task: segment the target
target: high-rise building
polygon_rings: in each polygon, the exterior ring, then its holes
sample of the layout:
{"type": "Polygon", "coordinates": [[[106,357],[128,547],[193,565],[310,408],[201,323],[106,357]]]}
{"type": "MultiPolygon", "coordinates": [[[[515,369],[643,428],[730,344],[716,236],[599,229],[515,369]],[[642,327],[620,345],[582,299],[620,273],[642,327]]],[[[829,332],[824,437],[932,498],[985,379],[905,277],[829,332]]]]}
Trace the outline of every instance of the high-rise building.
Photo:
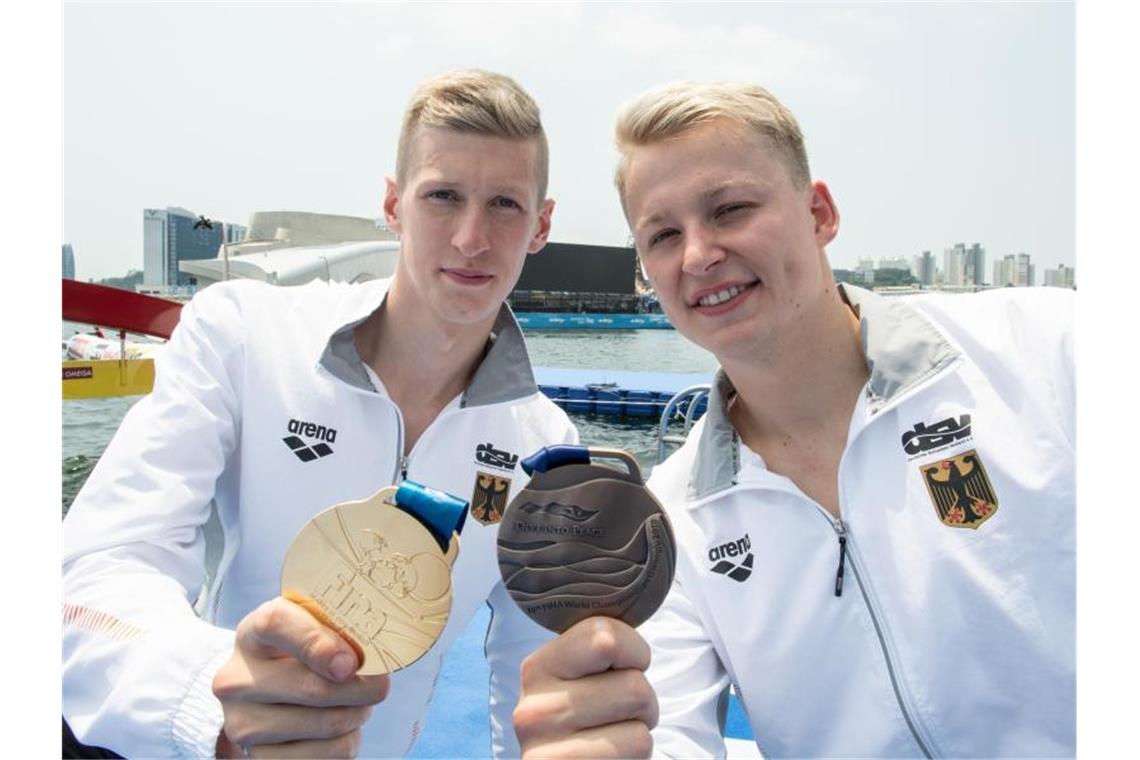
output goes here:
{"type": "Polygon", "coordinates": [[[966,255],[965,244],[957,243],[952,247],[944,250],[943,285],[950,287],[958,287],[966,284],[966,255]]]}
{"type": "Polygon", "coordinates": [[[1015,259],[1014,255],[1006,255],[1002,259],[994,261],[992,285],[995,287],[1004,287],[1014,285],[1015,259]]]}
{"type": "MultiPolygon", "coordinates": [[[[222,242],[222,223],[213,221],[212,227],[196,223],[198,218],[194,213],[179,207],[168,207],[164,209],[144,209],[144,260],[143,285],[150,290],[194,285],[194,278],[179,271],[178,265],[180,261],[216,258],[222,242]]],[[[245,232],[245,226],[226,224],[227,243],[241,241],[245,232]]]]}
{"type": "Polygon", "coordinates": [[[963,243],[957,243],[952,247],[944,250],[944,283],[949,286],[979,286],[985,284],[985,250],[979,243],[975,243],[968,247],[963,243]]]}
{"type": "Polygon", "coordinates": [[[1016,259],[1015,285],[1022,286],[1035,286],[1035,267],[1031,263],[1031,258],[1028,254],[1020,253],[1016,259]]]}
{"type": "Polygon", "coordinates": [[[1075,269],[1067,266],[1061,262],[1056,270],[1045,270],[1044,275],[1044,285],[1054,287],[1075,288],[1075,269]]]}
{"type": "Polygon", "coordinates": [[[874,270],[874,263],[872,259],[859,259],[856,269],[860,274],[864,283],[867,284],[873,284],[875,279],[874,270]]]}
{"type": "Polygon", "coordinates": [[[884,257],[879,259],[878,266],[879,269],[890,269],[901,270],[909,272],[913,272],[911,263],[904,257],[884,257]]]}
{"type": "Polygon", "coordinates": [[[914,264],[912,271],[914,275],[922,285],[927,286],[934,284],[936,275],[936,265],[934,255],[928,250],[914,258],[914,264]]]}
{"type": "Polygon", "coordinates": [[[985,284],[985,250],[979,243],[975,243],[968,248],[964,248],[964,272],[965,284],[981,286],[985,284]]]}
{"type": "Polygon", "coordinates": [[[1002,260],[994,262],[993,286],[997,287],[1012,286],[1022,287],[1033,286],[1035,282],[1035,268],[1031,262],[1031,257],[1027,254],[1022,253],[1015,255],[1005,255],[1002,260]]]}
{"type": "Polygon", "coordinates": [[[62,279],[75,280],[75,264],[73,248],[70,244],[65,243],[62,247],[62,279]]]}

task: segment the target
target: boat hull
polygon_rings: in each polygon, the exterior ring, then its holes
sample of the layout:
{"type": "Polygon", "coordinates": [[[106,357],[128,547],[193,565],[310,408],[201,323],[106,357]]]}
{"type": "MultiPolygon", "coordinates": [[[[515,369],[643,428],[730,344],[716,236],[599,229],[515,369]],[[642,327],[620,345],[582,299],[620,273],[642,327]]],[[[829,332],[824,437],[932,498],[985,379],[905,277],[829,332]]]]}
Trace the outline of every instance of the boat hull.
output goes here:
{"type": "Polygon", "coordinates": [[[71,360],[62,362],[63,399],[80,399],[143,395],[151,392],[154,382],[154,363],[152,358],[135,359],[71,360]]]}

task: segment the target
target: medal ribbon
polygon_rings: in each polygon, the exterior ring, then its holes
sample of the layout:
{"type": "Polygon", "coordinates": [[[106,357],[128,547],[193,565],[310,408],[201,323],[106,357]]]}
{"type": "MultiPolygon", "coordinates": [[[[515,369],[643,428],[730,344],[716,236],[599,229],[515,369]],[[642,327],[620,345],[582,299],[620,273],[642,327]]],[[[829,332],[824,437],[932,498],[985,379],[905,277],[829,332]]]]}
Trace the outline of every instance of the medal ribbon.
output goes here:
{"type": "Polygon", "coordinates": [[[558,444],[544,447],[522,460],[521,466],[528,475],[545,472],[556,467],[572,464],[591,464],[589,447],[578,445],[558,444]]]}
{"type": "Polygon", "coordinates": [[[446,554],[453,533],[460,533],[465,522],[468,503],[462,499],[412,481],[404,480],[400,485],[394,498],[396,506],[415,518],[428,530],[446,554]]]}

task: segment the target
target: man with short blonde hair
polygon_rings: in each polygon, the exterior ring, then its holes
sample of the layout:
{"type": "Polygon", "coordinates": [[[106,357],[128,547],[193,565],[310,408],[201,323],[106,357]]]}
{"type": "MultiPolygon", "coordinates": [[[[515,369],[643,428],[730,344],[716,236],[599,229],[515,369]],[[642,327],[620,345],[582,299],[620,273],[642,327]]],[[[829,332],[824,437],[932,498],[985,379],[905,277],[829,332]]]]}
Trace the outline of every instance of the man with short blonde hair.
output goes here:
{"type": "Polygon", "coordinates": [[[768,140],[774,151],[784,162],[790,176],[798,187],[806,187],[810,182],[810,172],[803,136],[795,116],[768,91],[758,85],[726,82],[703,85],[689,82],[678,82],[645,94],[628,102],[619,113],[615,129],[615,142],[620,155],[614,182],[625,205],[625,177],[631,155],[636,149],[675,136],[693,127],[718,119],[728,119],[749,127],[768,140]]]}
{"type": "Polygon", "coordinates": [[[404,180],[414,137],[418,129],[425,127],[438,127],[461,132],[518,140],[533,140],[537,148],[536,161],[538,199],[544,199],[548,182],[548,146],[538,107],[533,98],[512,79],[500,74],[479,70],[464,70],[449,73],[424,82],[414,92],[405,111],[398,142],[396,172],[397,183],[404,180]]]}
{"type": "MultiPolygon", "coordinates": [[[[404,119],[396,177],[388,177],[382,204],[386,223],[401,239],[394,276],[357,285],[317,282],[291,289],[242,280],[211,285],[185,306],[178,327],[156,363],[155,388],[130,411],[64,520],[64,715],[79,741],[135,757],[389,757],[407,754],[424,728],[421,724],[444,654],[479,606],[488,601],[494,611],[485,649],[490,669],[492,753],[518,754],[509,718],[518,693],[518,655],[549,635],[522,615],[502,587],[494,552],[501,509],[527,480],[517,461],[542,446],[578,441],[566,414],[537,391],[520,327],[505,303],[528,256],[544,248],[555,203],[545,197],[548,151],[537,107],[521,86],[503,75],[472,71],[446,74],[420,86],[404,119]],[[278,595],[283,556],[295,535],[316,514],[337,503],[360,500],[406,479],[472,501],[453,570],[450,617],[438,640],[421,657],[392,675],[360,675],[356,648],[302,607],[278,595]],[[212,583],[204,587],[204,529],[213,503],[224,535],[224,553],[212,583]]],[[[370,622],[380,627],[388,620],[381,608],[370,622]]]]}
{"type": "Polygon", "coordinates": [[[670,86],[638,98],[618,120],[619,188],[641,262],[673,326],[720,361],[706,413],[677,452],[654,469],[648,485],[667,509],[678,543],[675,583],[660,611],[637,631],[613,619],[587,618],[527,658],[515,723],[525,757],[723,757],[725,705],[734,685],[759,750],[771,757],[1056,757],[1075,753],[1075,438],[1072,292],[1053,288],[999,289],[978,294],[889,297],[835,282],[824,249],[838,234],[840,213],[825,183],[810,180],[795,119],[766,92],[752,85],[670,86]]]}

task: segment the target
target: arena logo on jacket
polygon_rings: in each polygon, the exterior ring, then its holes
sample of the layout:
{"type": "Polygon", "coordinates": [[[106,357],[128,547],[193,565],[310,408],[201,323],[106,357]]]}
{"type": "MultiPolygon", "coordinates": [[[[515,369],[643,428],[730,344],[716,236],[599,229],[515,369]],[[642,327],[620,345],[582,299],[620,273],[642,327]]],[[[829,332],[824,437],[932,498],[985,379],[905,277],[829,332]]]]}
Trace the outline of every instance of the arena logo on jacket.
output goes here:
{"type": "Polygon", "coordinates": [[[753,569],[753,555],[750,551],[751,547],[750,536],[746,533],[740,538],[711,547],[708,553],[709,561],[715,563],[709,568],[711,572],[723,575],[741,584],[751,576],[753,569]]]}
{"type": "MultiPolygon", "coordinates": [[[[500,522],[507,504],[512,479],[502,474],[488,472],[477,468],[470,510],[471,516],[483,525],[492,525],[500,522]]],[[[496,448],[493,443],[487,442],[476,447],[475,459],[478,466],[513,473],[519,458],[517,454],[496,448]]]]}
{"type": "Polygon", "coordinates": [[[920,422],[902,436],[901,442],[909,461],[928,456],[932,453],[944,453],[941,458],[925,461],[919,465],[919,471],[937,516],[943,524],[950,527],[976,529],[996,513],[998,506],[997,496],[976,448],[954,452],[949,449],[958,449],[972,441],[971,415],[962,413],[957,419],[950,417],[932,424],[920,422]]]}
{"type": "Polygon", "coordinates": [[[290,434],[282,439],[285,444],[294,454],[297,458],[306,463],[333,454],[334,450],[329,444],[335,443],[337,430],[329,426],[297,419],[289,418],[287,425],[287,429],[290,434]]]}

